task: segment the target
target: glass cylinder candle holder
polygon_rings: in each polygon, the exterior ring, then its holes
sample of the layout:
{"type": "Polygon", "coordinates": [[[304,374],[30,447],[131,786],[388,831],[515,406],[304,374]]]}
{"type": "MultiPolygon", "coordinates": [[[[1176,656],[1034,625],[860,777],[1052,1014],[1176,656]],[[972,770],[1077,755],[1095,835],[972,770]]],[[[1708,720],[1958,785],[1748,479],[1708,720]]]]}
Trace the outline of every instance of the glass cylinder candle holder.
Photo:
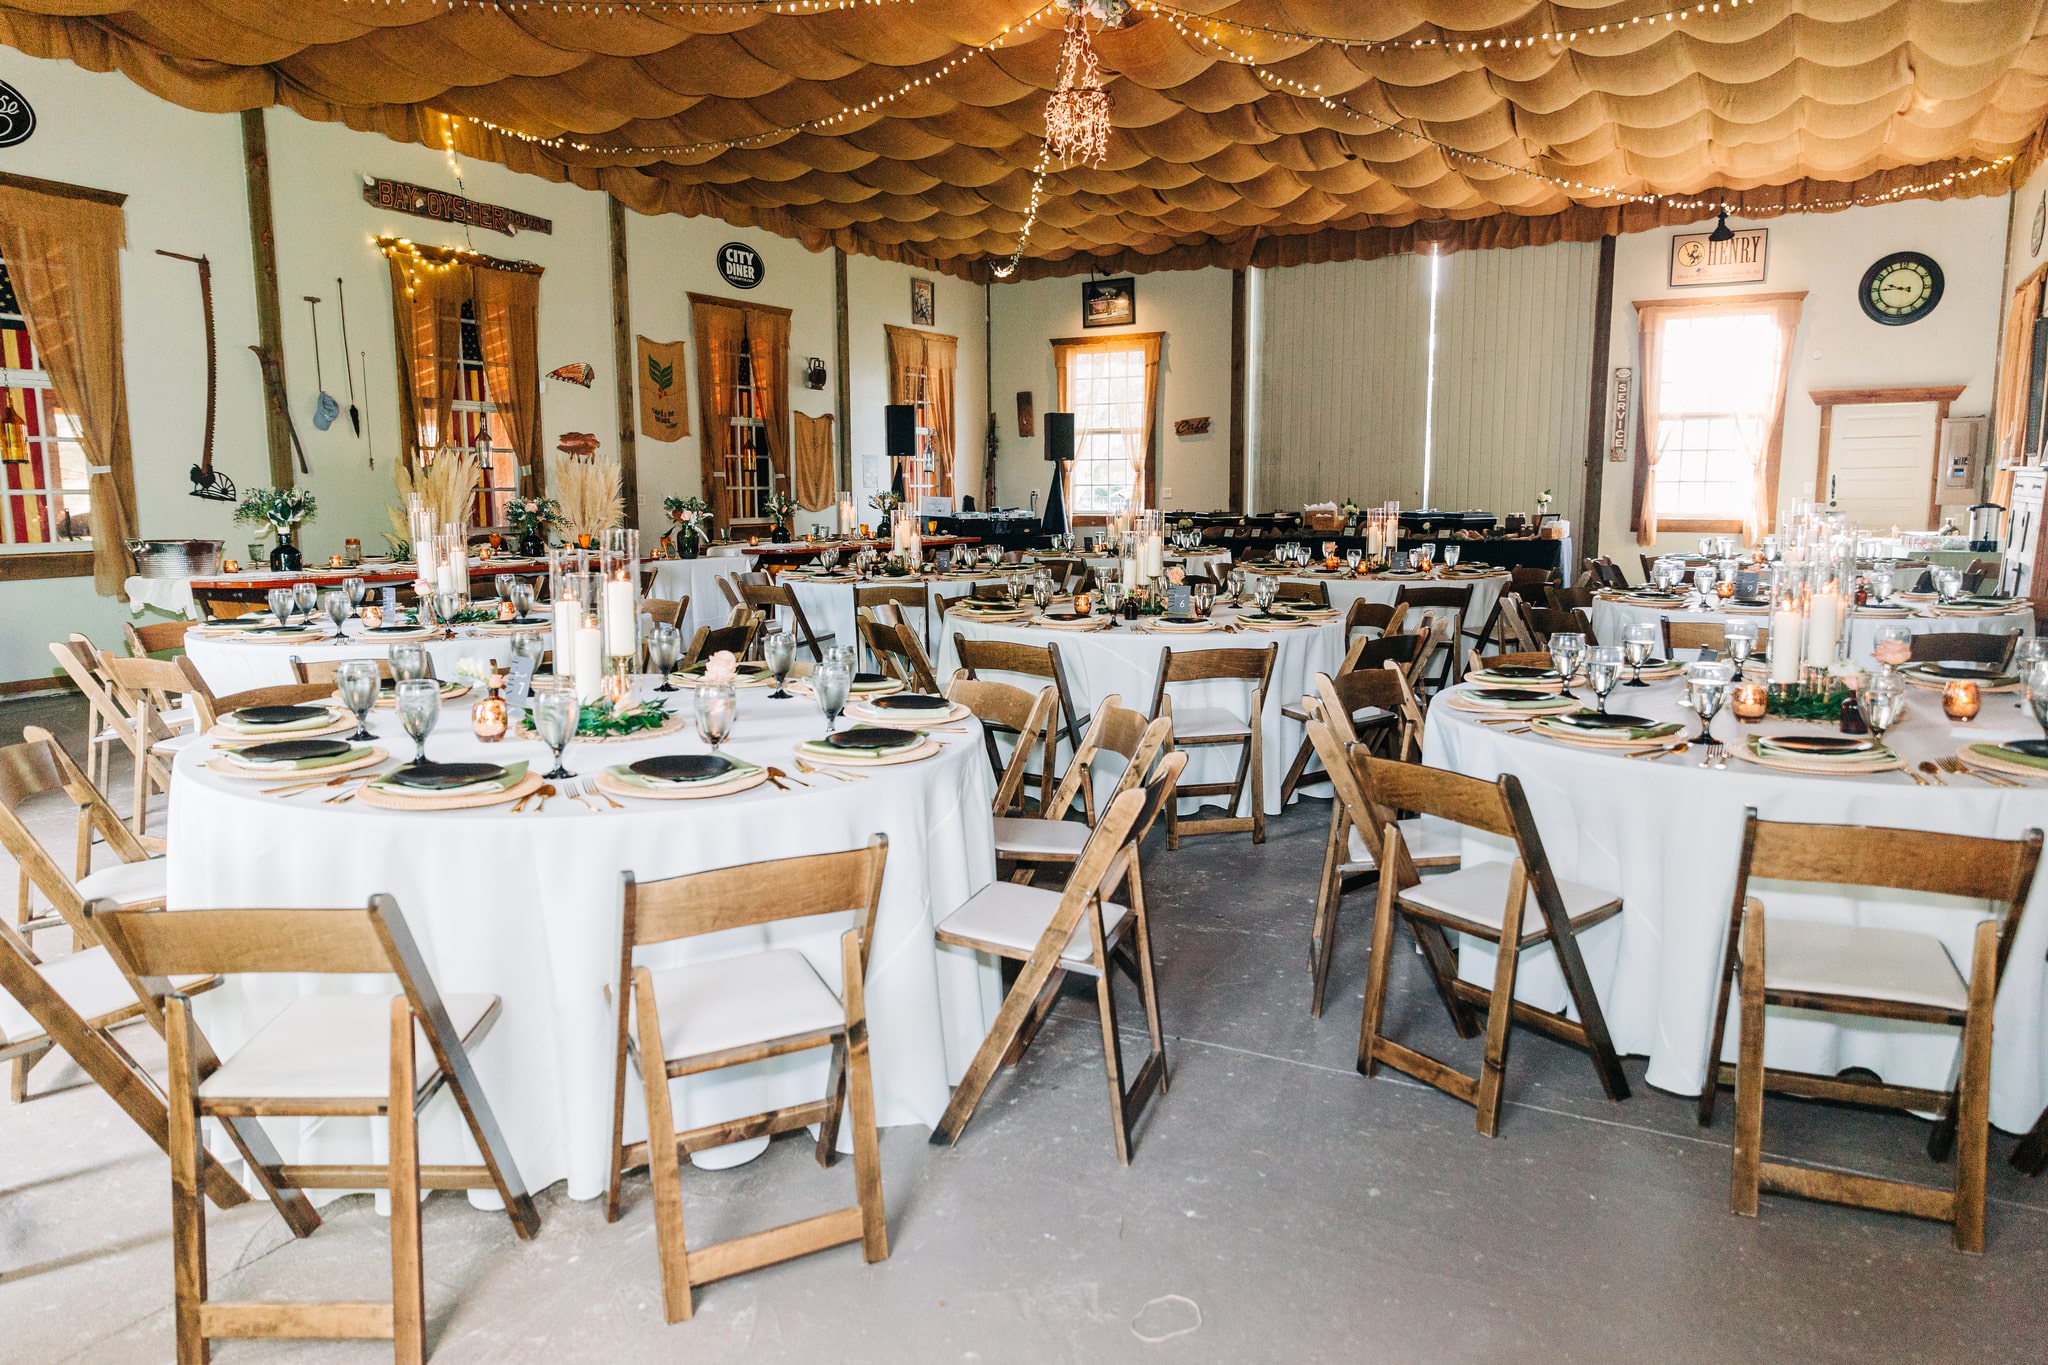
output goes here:
{"type": "Polygon", "coordinates": [[[639,531],[631,529],[616,529],[607,533],[602,557],[604,640],[606,655],[612,658],[637,659],[639,648],[638,636],[640,560],[639,531]]]}
{"type": "Polygon", "coordinates": [[[407,517],[408,535],[414,554],[416,584],[425,584],[430,592],[435,587],[437,570],[435,537],[438,532],[432,514],[426,507],[420,495],[416,493],[407,495],[407,517]]]}
{"type": "Polygon", "coordinates": [[[1739,721],[1753,723],[1764,718],[1768,709],[1768,687],[1761,681],[1745,680],[1736,683],[1731,690],[1731,709],[1739,721]]]}
{"type": "Polygon", "coordinates": [[[1800,676],[1802,643],[1805,638],[1805,598],[1803,578],[1791,565],[1778,565],[1771,575],[1768,638],[1769,683],[1779,686],[1788,686],[1798,683],[1800,676]]]}
{"type": "Polygon", "coordinates": [[[1950,720],[1966,723],[1973,721],[1981,710],[1981,695],[1978,683],[1968,680],[1953,680],[1944,686],[1942,701],[1944,713],[1950,720]]]}

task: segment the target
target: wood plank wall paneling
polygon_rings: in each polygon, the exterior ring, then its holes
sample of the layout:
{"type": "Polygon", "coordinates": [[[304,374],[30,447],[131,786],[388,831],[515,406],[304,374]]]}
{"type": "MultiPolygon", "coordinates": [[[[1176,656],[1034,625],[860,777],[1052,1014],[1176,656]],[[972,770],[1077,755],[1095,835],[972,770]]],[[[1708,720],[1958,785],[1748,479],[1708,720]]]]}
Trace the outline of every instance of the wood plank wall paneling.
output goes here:
{"type": "Polygon", "coordinates": [[[1439,299],[1432,500],[1441,510],[1533,511],[1537,497],[1546,487],[1555,495],[1551,509],[1579,522],[1589,403],[1588,361],[1594,332],[1599,263],[1598,243],[1562,243],[1549,246],[1453,253],[1444,257],[1439,299]]]}
{"type": "Polygon", "coordinates": [[[1256,372],[1258,420],[1254,510],[1297,509],[1306,501],[1354,499],[1368,505],[1396,498],[1411,508],[1420,504],[1429,310],[1428,257],[1405,255],[1261,271],[1256,372]]]}
{"type": "MultiPolygon", "coordinates": [[[[1351,497],[1366,505],[1393,499],[1410,508],[1420,506],[1429,330],[1429,257],[1412,255],[1261,271],[1259,291],[1257,509],[1298,508],[1305,502],[1351,497]]],[[[1595,322],[1599,245],[1570,243],[1544,247],[1452,253],[1441,258],[1431,499],[1439,508],[1529,512],[1545,487],[1554,492],[1553,510],[1578,520],[1589,396],[1587,365],[1595,322]]]]}

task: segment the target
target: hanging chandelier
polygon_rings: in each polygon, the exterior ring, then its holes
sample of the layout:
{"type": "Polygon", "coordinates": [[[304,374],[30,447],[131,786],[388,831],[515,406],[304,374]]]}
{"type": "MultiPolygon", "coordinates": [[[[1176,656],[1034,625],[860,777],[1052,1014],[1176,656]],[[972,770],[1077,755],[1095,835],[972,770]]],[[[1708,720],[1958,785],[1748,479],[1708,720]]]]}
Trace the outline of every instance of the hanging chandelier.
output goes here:
{"type": "MultiPolygon", "coordinates": [[[[1091,44],[1086,19],[1091,11],[1108,20],[1102,0],[1079,0],[1068,15],[1054,93],[1048,98],[1045,111],[1047,149],[1069,167],[1077,162],[1097,166],[1106,158],[1115,98],[1103,87],[1099,63],[1091,44]]],[[[1061,3],[1059,8],[1068,9],[1069,3],[1061,3]]]]}

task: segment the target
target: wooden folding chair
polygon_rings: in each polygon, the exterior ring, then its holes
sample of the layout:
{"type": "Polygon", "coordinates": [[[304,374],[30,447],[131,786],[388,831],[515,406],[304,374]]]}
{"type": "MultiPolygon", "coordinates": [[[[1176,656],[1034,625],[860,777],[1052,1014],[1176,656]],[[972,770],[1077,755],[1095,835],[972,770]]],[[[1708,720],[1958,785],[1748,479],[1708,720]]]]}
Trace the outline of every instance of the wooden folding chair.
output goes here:
{"type": "MultiPolygon", "coordinates": [[[[1422,638],[1418,635],[1382,636],[1376,639],[1361,638],[1353,642],[1334,676],[1342,676],[1359,671],[1381,671],[1389,662],[1401,668],[1413,662],[1422,638]]],[[[1304,781],[1317,781],[1307,767],[1313,754],[1310,742],[1305,734],[1283,780],[1282,805],[1290,804],[1296,791],[1304,781]]],[[[1310,718],[1306,698],[1301,703],[1282,706],[1282,716],[1304,726],[1310,718]]],[[[1390,714],[1369,718],[1356,714],[1365,706],[1362,702],[1351,717],[1353,725],[1390,723],[1393,718],[1390,714]]]]}
{"type": "Polygon", "coordinates": [[[1357,1068],[1370,1078],[1382,1062],[1474,1106],[1479,1133],[1496,1137],[1512,1022],[1588,1049],[1608,1098],[1621,1101],[1630,1093],[1578,947],[1577,934],[1621,913],[1622,901],[1596,889],[1554,877],[1518,778],[1506,774],[1491,784],[1450,772],[1366,756],[1364,788],[1372,801],[1391,810],[1409,810],[1513,840],[1518,856],[1510,862],[1486,861],[1424,881],[1399,824],[1384,825],[1378,850],[1379,888],[1357,1068]],[[1382,1034],[1396,919],[1408,924],[1459,1036],[1469,1038],[1480,1032],[1468,1006],[1486,1005],[1484,1063],[1476,1079],[1382,1034]],[[1536,1009],[1514,999],[1520,952],[1544,942],[1551,943],[1578,1018],[1536,1009]],[[1491,991],[1457,979],[1457,951],[1446,937],[1452,931],[1496,944],[1495,979],[1491,991]],[[1528,924],[1532,900],[1536,924],[1528,924]]]}
{"type": "Polygon", "coordinates": [[[1554,659],[1547,649],[1537,649],[1501,654],[1482,658],[1475,653],[1468,658],[1468,673],[1485,668],[1508,667],[1534,667],[1548,669],[1554,667],[1554,659]]]}
{"type": "MultiPolygon", "coordinates": [[[[956,673],[944,691],[948,700],[971,709],[982,726],[985,748],[998,785],[994,808],[995,816],[1009,815],[1022,804],[1028,768],[1034,749],[1042,752],[1043,771],[1050,771],[1054,753],[1053,714],[1056,703],[1055,690],[1049,685],[1035,694],[1010,684],[972,678],[963,672],[956,673]],[[999,736],[1015,736],[1011,752],[1006,760],[999,746],[999,736]]],[[[1041,815],[1047,811],[1053,784],[1044,781],[1038,808],[1041,815]]]]}
{"type": "Polygon", "coordinates": [[[1677,650],[1694,650],[1710,649],[1718,653],[1726,653],[1726,630],[1724,622],[1673,622],[1669,616],[1660,616],[1664,656],[1675,659],[1677,650]]]}
{"type": "Polygon", "coordinates": [[[1280,602],[1299,602],[1327,608],[1330,604],[1326,585],[1321,582],[1282,581],[1277,584],[1274,600],[1280,602]]]}
{"type": "Polygon", "coordinates": [[[1381,638],[1400,633],[1407,611],[1406,603],[1389,604],[1373,602],[1361,597],[1354,599],[1347,612],[1344,627],[1346,644],[1355,643],[1358,631],[1368,629],[1375,632],[1376,637],[1381,638]]]}
{"type": "Polygon", "coordinates": [[[1748,809],[1698,1117],[1710,1126],[1719,1085],[1734,1081],[1737,1099],[1730,1209],[1754,1217],[1761,1190],[1949,1222],[1958,1251],[1982,1252],[1993,1006],[2039,863],[2043,839],[2038,828],[2013,841],[1909,829],[1767,822],[1748,809]],[[1942,1115],[1930,1137],[1930,1155],[1939,1161],[1956,1146],[1954,1186],[1947,1190],[1761,1159],[1762,1102],[1765,1090],[1942,1115]],[[1770,1069],[1763,1063],[1768,1007],[1958,1028],[1961,1034],[1957,1081],[1950,1089],[1932,1090],[1770,1069]],[[1983,899],[2000,907],[1976,926],[1967,975],[1938,937],[1920,932],[1772,917],[1750,889],[1751,878],[1983,899]],[[1739,1062],[1732,1068],[1720,1062],[1732,988],[1740,976],[1739,1062]]]}
{"type": "Polygon", "coordinates": [[[1544,598],[1549,609],[1555,611],[1575,611],[1590,612],[1597,590],[1586,582],[1567,588],[1552,584],[1544,587],[1544,598]]]}
{"type": "Polygon", "coordinates": [[[748,611],[749,620],[743,624],[718,627],[700,627],[678,663],[678,669],[692,668],[716,653],[724,651],[732,653],[736,660],[745,659],[752,648],[759,631],[759,614],[748,611]]]}
{"type": "Polygon", "coordinates": [[[138,624],[124,619],[121,624],[125,642],[131,657],[141,657],[182,651],[185,646],[185,636],[199,622],[184,620],[138,624]]]}
{"type": "Polygon", "coordinates": [[[101,900],[88,907],[88,919],[162,1024],[169,1054],[169,1123],[177,1358],[181,1365],[203,1365],[214,1337],[390,1339],[399,1365],[417,1365],[426,1355],[420,1204],[423,1189],[496,1189],[519,1238],[533,1238],[540,1222],[470,1061],[469,1051],[485,1037],[501,1011],[497,995],[440,994],[395,900],[378,894],[361,910],[185,910],[175,913],[123,910],[101,900]],[[221,1302],[209,1295],[205,1209],[199,1199],[202,1118],[218,1120],[295,1236],[307,1237],[321,1222],[302,1190],[386,1188],[389,1192],[393,1296],[390,1302],[221,1302]],[[231,973],[396,974],[400,994],[318,994],[299,997],[224,1060],[194,1023],[188,995],[174,984],[181,975],[231,973]],[[385,1117],[389,1128],[389,1159],[382,1165],[286,1164],[256,1120],[284,1116],[385,1117]],[[443,1089],[452,1093],[483,1161],[481,1165],[421,1165],[418,1140],[419,1114],[443,1089]]]}
{"type": "Polygon", "coordinates": [[[653,619],[656,624],[664,624],[679,628],[687,613],[690,598],[686,596],[679,599],[667,599],[644,597],[641,602],[641,611],[653,619]]]}
{"type": "Polygon", "coordinates": [[[214,727],[221,717],[246,707],[313,704],[329,698],[334,694],[332,680],[322,681],[308,668],[309,681],[274,685],[218,696],[208,687],[202,675],[189,657],[181,657],[176,662],[190,687],[198,717],[198,731],[203,734],[214,727]]]}
{"type": "Polygon", "coordinates": [[[908,623],[905,612],[915,612],[922,641],[928,652],[932,642],[929,617],[929,602],[923,584],[902,585],[882,584],[878,585],[860,585],[853,588],[856,617],[863,608],[875,611],[877,620],[885,620],[882,609],[894,609],[897,622],[908,623]]]}
{"type": "Polygon", "coordinates": [[[1011,880],[1028,885],[1041,867],[1069,865],[1078,860],[1093,826],[1068,818],[1083,786],[1083,777],[1104,754],[1115,754],[1122,762],[1122,770],[1102,801],[1102,807],[1145,780],[1170,737],[1169,719],[1148,720],[1142,713],[1122,707],[1119,694],[1103,698],[1079,749],[1041,815],[997,814],[994,831],[998,862],[1011,864],[1011,880]]]}
{"type": "Polygon", "coordinates": [[[1913,635],[1910,642],[1911,661],[1950,661],[1991,663],[2001,670],[2008,668],[2019,634],[1982,634],[1965,631],[1946,631],[1913,635]]]}
{"type": "MultiPolygon", "coordinates": [[[[1319,675],[1319,715],[1309,723],[1309,738],[1330,777],[1335,795],[1310,935],[1309,964],[1312,976],[1311,1018],[1322,1014],[1343,895],[1348,886],[1379,874],[1382,833],[1389,823],[1399,824],[1411,861],[1421,873],[1457,868],[1462,862],[1461,840],[1418,818],[1397,819],[1397,813],[1372,802],[1363,768],[1364,748],[1341,719],[1346,698],[1335,681],[1319,675]]],[[[1419,753],[1419,739],[1412,739],[1406,723],[1394,757],[1405,760],[1409,752],[1419,753]]],[[[1397,670],[1381,670],[1399,680],[1397,670]]]]}
{"type": "Polygon", "coordinates": [[[177,662],[149,657],[121,657],[102,650],[99,664],[111,697],[126,711],[130,729],[141,748],[143,761],[132,764],[131,821],[135,835],[145,834],[149,794],[154,789],[168,793],[171,768],[177,751],[197,741],[200,735],[198,700],[186,673],[177,662]]]}
{"type": "Polygon", "coordinates": [[[1596,645],[1598,641],[1588,615],[1577,610],[1536,607],[1528,607],[1522,612],[1534,645],[1539,648],[1546,648],[1550,635],[1561,632],[1576,632],[1583,636],[1588,647],[1596,645]]]}
{"type": "Polygon", "coordinates": [[[319,684],[334,687],[338,669],[346,662],[375,662],[378,668],[380,680],[388,683],[393,677],[388,658],[373,660],[316,660],[309,663],[293,655],[290,661],[297,684],[304,685],[319,684]]]}
{"type": "Polygon", "coordinates": [[[1458,585],[1421,585],[1403,584],[1397,592],[1397,601],[1415,611],[1428,611],[1435,614],[1449,613],[1452,621],[1448,655],[1441,673],[1431,681],[1437,688],[1458,682],[1462,666],[1460,653],[1474,585],[1467,583],[1458,585]]]}
{"type": "MultiPolygon", "coordinates": [[[[1078,714],[1059,647],[1054,641],[1034,646],[1006,640],[972,639],[955,633],[956,658],[960,667],[974,678],[990,673],[1005,673],[1047,680],[1055,687],[1060,711],[1056,731],[1058,741],[1065,744],[1070,761],[1092,719],[1089,714],[1078,714]]],[[[1040,787],[1041,801],[1051,786],[1060,780],[1061,770],[1048,763],[1042,784],[1037,773],[1027,776],[1027,781],[1040,787]]],[[[1092,786],[1084,773],[1081,795],[1084,812],[1091,822],[1096,810],[1092,786]]]]}
{"type": "Polygon", "coordinates": [[[99,663],[99,652],[88,637],[75,632],[65,641],[48,643],[48,649],[59,666],[85,699],[87,706],[86,752],[88,773],[102,786],[111,782],[112,746],[118,744],[128,749],[133,759],[139,762],[140,745],[123,708],[111,696],[99,663]]]}
{"type": "Polygon", "coordinates": [[[1508,591],[1516,593],[1526,600],[1530,598],[1542,601],[1542,588],[1557,581],[1557,574],[1550,569],[1529,567],[1512,567],[1508,570],[1510,579],[1508,591]]]}
{"type": "Polygon", "coordinates": [[[863,640],[884,671],[917,692],[932,696],[940,691],[932,665],[919,642],[917,629],[906,622],[884,623],[876,620],[870,615],[856,617],[863,640]]]}
{"type": "Polygon", "coordinates": [[[1170,648],[1162,648],[1151,711],[1153,718],[1168,717],[1172,720],[1172,742],[1176,748],[1240,746],[1240,761],[1234,777],[1227,783],[1183,784],[1178,793],[1187,797],[1226,796],[1230,801],[1225,816],[1182,819],[1174,802],[1166,811],[1168,850],[1177,850],[1182,835],[1250,831],[1254,845],[1265,841],[1263,750],[1263,708],[1278,645],[1256,649],[1225,648],[1176,652],[1170,648]],[[1249,686],[1248,711],[1243,719],[1224,706],[1176,706],[1166,689],[1173,683],[1236,681],[1249,686]],[[1250,811],[1245,816],[1235,813],[1248,796],[1250,811]]]}
{"type": "MultiPolygon", "coordinates": [[[[733,575],[715,575],[715,581],[730,607],[737,608],[745,605],[740,592],[738,578],[733,575]]],[[[764,576],[761,581],[766,581],[764,576]]]]}
{"type": "Polygon", "coordinates": [[[1023,963],[995,1019],[930,1139],[935,1144],[955,1144],[1004,1061],[1019,1058],[1049,1011],[1068,972],[1094,976],[1116,1152],[1120,1164],[1129,1165],[1135,1127],[1153,1093],[1168,1090],[1167,1066],[1153,973],[1138,847],[1153,818],[1170,803],[1186,754],[1169,753],[1143,788],[1127,791],[1109,803],[1061,892],[999,880],[984,888],[936,927],[938,941],[1023,963]],[[1127,1088],[1110,971],[1112,963],[1122,968],[1139,988],[1152,1049],[1127,1088]],[[1129,908],[1110,901],[1120,884],[1127,885],[1129,908]]]}
{"type": "Polygon", "coordinates": [[[650,1170],[666,1321],[691,1318],[693,1286],[858,1240],[869,1264],[889,1256],[872,1087],[864,988],[887,853],[887,839],[877,834],[861,849],[732,867],[641,884],[625,873],[615,1061],[612,1168],[606,1204],[607,1221],[618,1220],[624,1171],[645,1164],[650,1170]],[[857,1204],[775,1228],[692,1249],[686,1246],[680,1158],[705,1149],[819,1125],[815,1157],[822,1167],[833,1162],[842,1110],[850,1106],[857,1204]],[[678,1133],[670,1091],[671,1080],[823,1047],[832,1049],[824,1098],[678,1133]],[[635,949],[730,929],[851,911],[855,922],[840,938],[840,986],[837,993],[797,949],[783,947],[660,969],[634,963],[635,949]],[[623,1140],[628,1060],[640,1071],[647,1109],[649,1140],[628,1146],[623,1140]]]}
{"type": "MultiPolygon", "coordinates": [[[[75,951],[64,963],[89,961],[82,957],[98,941],[83,915],[87,900],[106,897],[131,906],[161,906],[165,895],[167,862],[151,857],[141,841],[125,827],[87,776],[46,729],[26,727],[23,742],[0,748],[0,844],[19,867],[16,925],[8,932],[30,966],[43,961],[29,946],[30,934],[61,926],[70,927],[75,951]],[[58,790],[76,807],[76,833],[73,872],[68,875],[23,818],[23,805],[58,790]],[[119,862],[95,872],[91,867],[95,839],[104,840],[119,862]],[[32,902],[38,892],[50,909],[37,915],[32,902]]],[[[28,1074],[48,1046],[7,1045],[13,1060],[11,1091],[16,1103],[26,1097],[28,1074]]],[[[68,992],[74,973],[92,973],[92,968],[76,964],[62,968],[60,993],[68,992]]],[[[108,993],[94,989],[69,998],[80,1004],[106,1002],[108,993]]],[[[28,1038],[18,1017],[0,1031],[18,1043],[28,1038]]],[[[111,998],[118,1003],[134,1003],[125,983],[111,998]]],[[[98,1073],[92,1073],[104,1085],[110,1084],[98,1073]]]]}
{"type": "Polygon", "coordinates": [[[768,617],[779,610],[789,612],[799,638],[811,654],[814,662],[823,662],[823,645],[834,641],[834,634],[828,633],[821,637],[814,633],[794,589],[784,584],[755,584],[742,581],[738,586],[741,602],[768,617]]]}

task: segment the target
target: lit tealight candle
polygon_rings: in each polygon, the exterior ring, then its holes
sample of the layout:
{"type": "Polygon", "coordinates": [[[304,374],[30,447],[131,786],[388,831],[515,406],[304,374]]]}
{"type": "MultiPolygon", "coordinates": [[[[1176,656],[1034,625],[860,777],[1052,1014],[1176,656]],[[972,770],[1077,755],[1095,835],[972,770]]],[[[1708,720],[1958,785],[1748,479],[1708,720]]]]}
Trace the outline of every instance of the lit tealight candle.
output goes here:
{"type": "Polygon", "coordinates": [[[1732,710],[1736,717],[1743,722],[1753,722],[1763,719],[1767,713],[1768,699],[1768,689],[1765,683],[1758,681],[1740,681],[1732,688],[1732,710]]]}
{"type": "Polygon", "coordinates": [[[1946,684],[1943,691],[1943,711],[1949,719],[1966,723],[1974,720],[1980,711],[1981,699],[1979,686],[1976,682],[1967,680],[1955,680],[1946,684]]]}

